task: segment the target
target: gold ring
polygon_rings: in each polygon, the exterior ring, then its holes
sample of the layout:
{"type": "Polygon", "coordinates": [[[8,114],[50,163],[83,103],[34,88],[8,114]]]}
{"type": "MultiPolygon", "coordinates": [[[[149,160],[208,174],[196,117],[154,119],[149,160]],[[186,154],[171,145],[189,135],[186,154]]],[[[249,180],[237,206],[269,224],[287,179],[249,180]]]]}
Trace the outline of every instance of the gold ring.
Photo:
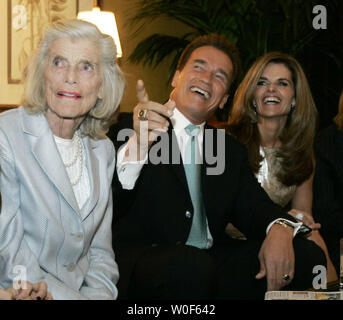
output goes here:
{"type": "Polygon", "coordinates": [[[142,121],[144,121],[148,120],[147,115],[148,110],[146,109],[140,109],[138,112],[138,119],[142,121]]]}
{"type": "Polygon", "coordinates": [[[282,278],[283,278],[284,281],[286,281],[290,280],[290,278],[289,274],[284,274],[282,278]]]}

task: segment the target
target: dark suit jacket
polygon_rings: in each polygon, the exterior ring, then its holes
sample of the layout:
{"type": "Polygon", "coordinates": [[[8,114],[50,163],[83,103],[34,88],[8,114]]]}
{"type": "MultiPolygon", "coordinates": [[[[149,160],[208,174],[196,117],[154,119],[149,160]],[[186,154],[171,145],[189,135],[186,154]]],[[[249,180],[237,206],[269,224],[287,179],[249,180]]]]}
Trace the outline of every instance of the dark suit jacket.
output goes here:
{"type": "MultiPolygon", "coordinates": [[[[163,244],[185,244],[189,234],[192,222],[193,207],[187,185],[183,164],[153,164],[149,161],[143,167],[134,189],[130,191],[121,190],[117,176],[114,180],[114,202],[115,212],[113,228],[113,244],[120,272],[119,289],[119,296],[125,296],[128,282],[135,263],[140,256],[149,248],[163,244]]],[[[248,237],[263,240],[266,234],[266,229],[269,223],[280,217],[292,219],[285,211],[271,201],[263,189],[258,183],[250,168],[245,147],[229,135],[225,135],[225,142],[221,145],[217,145],[216,141],[217,129],[206,126],[205,129],[212,129],[214,133],[212,140],[204,138],[204,156],[206,148],[213,144],[214,153],[223,152],[225,146],[225,171],[220,175],[207,175],[205,169],[212,166],[204,161],[202,168],[202,187],[209,228],[214,241],[214,245],[223,242],[227,236],[225,232],[226,225],[231,222],[248,237]]],[[[169,132],[165,133],[170,139],[173,134],[170,126],[169,132]]],[[[172,147],[170,143],[170,159],[172,156],[172,147]]],[[[172,140],[177,144],[176,138],[172,140]]]]}
{"type": "Polygon", "coordinates": [[[316,166],[313,189],[313,212],[315,220],[322,225],[320,231],[327,244],[330,255],[337,271],[339,268],[339,239],[343,237],[343,132],[339,130],[336,125],[332,125],[324,130],[316,137],[315,144],[316,166]]]}

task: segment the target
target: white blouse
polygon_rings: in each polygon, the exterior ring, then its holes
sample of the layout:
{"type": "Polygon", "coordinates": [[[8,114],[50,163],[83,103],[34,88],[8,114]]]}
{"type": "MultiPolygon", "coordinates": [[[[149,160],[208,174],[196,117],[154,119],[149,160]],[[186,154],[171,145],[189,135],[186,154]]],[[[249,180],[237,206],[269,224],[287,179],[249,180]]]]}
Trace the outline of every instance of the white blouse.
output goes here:
{"type": "Polygon", "coordinates": [[[60,154],[73,188],[74,194],[80,209],[81,209],[86,202],[90,195],[90,185],[89,178],[86,166],[86,161],[83,143],[81,138],[77,137],[78,132],[75,133],[72,139],[65,139],[58,137],[54,135],[55,140],[58,150],[60,154]],[[79,148],[78,144],[80,140],[82,152],[80,153],[78,149],[79,148]],[[73,165],[67,166],[65,164],[72,164],[73,165]],[[73,181],[77,182],[74,185],[73,181]],[[77,157],[75,162],[75,157],[77,157]],[[79,179],[79,174],[81,176],[79,179]]]}

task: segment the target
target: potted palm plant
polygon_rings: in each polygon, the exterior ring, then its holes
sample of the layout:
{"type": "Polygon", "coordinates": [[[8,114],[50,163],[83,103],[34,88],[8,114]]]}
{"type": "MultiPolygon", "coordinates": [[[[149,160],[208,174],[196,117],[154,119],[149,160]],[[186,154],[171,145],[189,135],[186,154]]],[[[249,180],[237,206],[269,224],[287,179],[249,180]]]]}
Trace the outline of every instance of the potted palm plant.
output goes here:
{"type": "MultiPolygon", "coordinates": [[[[160,63],[168,56],[173,56],[169,77],[169,81],[175,70],[179,56],[186,45],[197,36],[212,33],[225,34],[229,40],[237,46],[241,54],[243,75],[258,56],[270,51],[278,50],[289,53],[296,57],[303,65],[312,86],[317,104],[329,104],[336,105],[334,97],[339,95],[342,87],[342,76],[337,74],[338,81],[334,81],[325,85],[322,81],[318,82],[310,76],[313,64],[320,60],[326,62],[321,66],[316,65],[317,69],[332,67],[341,71],[341,58],[343,54],[342,44],[337,46],[337,40],[342,36],[336,26],[332,27],[330,32],[320,31],[313,28],[312,23],[314,15],[312,11],[318,1],[314,0],[219,0],[215,1],[211,0],[136,0],[137,10],[130,22],[137,32],[152,20],[163,17],[180,21],[191,28],[192,32],[187,32],[180,37],[157,33],[152,34],[138,44],[128,58],[132,63],[141,63],[154,67],[160,63]]],[[[339,0],[324,0],[320,3],[325,6],[333,24],[339,23],[339,11],[342,7],[339,0]]],[[[223,112],[219,110],[217,116],[219,120],[226,120],[232,101],[230,100],[223,112]]]]}

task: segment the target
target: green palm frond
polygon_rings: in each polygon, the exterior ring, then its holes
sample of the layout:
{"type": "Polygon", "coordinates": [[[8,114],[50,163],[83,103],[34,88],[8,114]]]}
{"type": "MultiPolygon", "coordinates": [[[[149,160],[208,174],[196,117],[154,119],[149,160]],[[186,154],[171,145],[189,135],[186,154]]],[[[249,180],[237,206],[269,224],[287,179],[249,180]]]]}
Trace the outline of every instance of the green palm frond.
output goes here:
{"type": "Polygon", "coordinates": [[[137,46],[133,53],[130,55],[129,60],[134,63],[141,62],[145,65],[148,65],[154,67],[158,65],[161,62],[168,56],[178,51],[183,49],[190,41],[183,38],[174,37],[162,34],[155,33],[137,45],[137,46]]]}
{"type": "Polygon", "coordinates": [[[182,52],[185,47],[190,41],[187,37],[194,38],[193,33],[188,33],[181,38],[160,34],[154,34],[145,39],[144,41],[138,44],[136,48],[133,52],[129,57],[129,61],[133,63],[137,63],[141,62],[143,65],[147,65],[154,68],[159,64],[165,59],[170,56],[173,56],[170,71],[168,75],[167,83],[170,82],[175,71],[176,70],[177,62],[182,52]]]}
{"type": "Polygon", "coordinates": [[[139,43],[133,53],[130,55],[129,60],[134,63],[141,62],[145,65],[148,65],[154,67],[164,60],[168,56],[174,52],[181,50],[186,46],[189,41],[182,38],[160,34],[153,34],[144,40],[143,42],[139,43]]]}
{"type": "Polygon", "coordinates": [[[166,0],[152,0],[148,1],[139,1],[138,10],[134,17],[130,18],[129,24],[138,26],[138,30],[155,19],[163,17],[171,18],[179,21],[196,30],[201,34],[207,34],[230,28],[229,24],[230,16],[229,15],[223,19],[223,11],[226,5],[221,1],[195,0],[182,1],[178,0],[174,1],[166,0]]]}

